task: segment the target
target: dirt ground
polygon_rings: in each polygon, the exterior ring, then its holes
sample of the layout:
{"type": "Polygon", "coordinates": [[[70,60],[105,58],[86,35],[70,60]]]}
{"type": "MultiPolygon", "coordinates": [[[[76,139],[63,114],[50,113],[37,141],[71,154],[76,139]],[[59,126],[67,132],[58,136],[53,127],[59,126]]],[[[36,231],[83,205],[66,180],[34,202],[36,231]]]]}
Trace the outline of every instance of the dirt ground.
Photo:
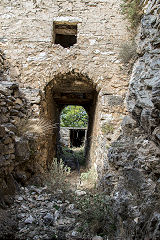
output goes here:
{"type": "Polygon", "coordinates": [[[12,214],[10,210],[6,210],[0,209],[0,240],[16,240],[14,236],[15,236],[15,232],[17,231],[17,222],[13,215],[12,214]]]}

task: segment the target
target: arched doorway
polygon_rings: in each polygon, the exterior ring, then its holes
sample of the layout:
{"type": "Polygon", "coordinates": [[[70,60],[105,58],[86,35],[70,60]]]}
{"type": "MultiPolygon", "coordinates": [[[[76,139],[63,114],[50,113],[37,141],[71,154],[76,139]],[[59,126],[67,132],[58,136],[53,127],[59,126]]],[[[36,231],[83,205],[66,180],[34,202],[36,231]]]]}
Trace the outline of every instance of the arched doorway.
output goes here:
{"type": "Polygon", "coordinates": [[[45,88],[45,100],[44,98],[45,103],[42,104],[42,111],[46,118],[50,121],[52,121],[54,126],[52,135],[46,139],[47,143],[47,164],[50,165],[54,157],[59,158],[59,154],[60,132],[60,115],[63,108],[68,105],[73,105],[82,106],[86,111],[88,115],[88,129],[86,139],[87,144],[86,145],[86,156],[88,164],[90,160],[90,151],[91,137],[94,130],[95,116],[95,112],[98,94],[96,90],[96,86],[93,83],[88,77],[78,73],[70,72],[69,73],[56,75],[53,80],[48,83],[45,88]]]}

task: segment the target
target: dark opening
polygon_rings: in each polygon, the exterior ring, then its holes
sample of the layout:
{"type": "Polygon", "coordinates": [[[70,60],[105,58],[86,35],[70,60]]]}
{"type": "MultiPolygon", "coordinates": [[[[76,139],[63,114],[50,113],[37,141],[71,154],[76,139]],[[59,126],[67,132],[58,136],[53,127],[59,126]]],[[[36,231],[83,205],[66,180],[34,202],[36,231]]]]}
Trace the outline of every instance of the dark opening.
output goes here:
{"type": "MultiPolygon", "coordinates": [[[[89,166],[91,162],[91,156],[90,149],[93,143],[92,140],[94,136],[94,130],[96,126],[96,120],[95,116],[97,104],[97,99],[98,93],[95,88],[92,82],[88,77],[79,73],[69,72],[63,75],[59,75],[55,76],[53,80],[46,86],[45,93],[46,98],[47,112],[42,108],[48,119],[52,121],[55,127],[53,129],[53,134],[49,135],[46,140],[47,141],[46,148],[47,150],[43,152],[47,157],[47,163],[49,167],[52,162],[54,156],[58,159],[62,159],[68,165],[70,165],[72,159],[72,164],[77,158],[80,165],[85,165],[89,166]],[[79,107],[81,106],[87,114],[88,119],[87,123],[84,128],[83,124],[74,125],[72,124],[76,122],[83,121],[82,114],[80,114],[80,118],[68,118],[72,125],[61,125],[62,112],[66,107],[73,106],[79,107]],[[80,128],[86,131],[84,144],[80,147],[70,147],[70,133],[69,129],[80,129],[80,128]],[[68,133],[64,132],[65,136],[63,134],[63,128],[68,127],[68,133]],[[62,129],[62,135],[60,134],[62,129]],[[61,154],[63,150],[64,154],[61,154]]],[[[77,144],[81,144],[81,141],[77,144]]]]}
{"type": "Polygon", "coordinates": [[[54,28],[55,34],[55,39],[54,43],[56,44],[60,44],[62,47],[67,48],[68,48],[74,45],[77,41],[77,25],[69,25],[55,24],[54,28]]]}
{"type": "Polygon", "coordinates": [[[69,47],[74,45],[77,41],[77,37],[76,36],[72,36],[60,34],[56,34],[55,40],[55,44],[59,44],[63,47],[65,48],[69,48],[69,47]]]}
{"type": "MultiPolygon", "coordinates": [[[[59,156],[59,158],[63,160],[65,164],[71,168],[73,170],[80,167],[77,166],[85,165],[86,163],[86,151],[87,151],[86,147],[87,141],[88,119],[88,114],[85,109],[85,108],[79,105],[68,105],[64,107],[62,104],[63,108],[60,114],[60,124],[59,139],[57,142],[57,149],[59,156]]],[[[62,97],[60,102],[62,101],[64,96],[69,96],[68,101],[72,96],[72,102],[74,93],[64,94],[62,92],[61,97],[62,97]]],[[[75,97],[78,97],[78,100],[81,94],[75,94],[75,97]]],[[[65,100],[66,102],[66,97],[65,100]]]]}
{"type": "Polygon", "coordinates": [[[84,144],[85,136],[85,130],[83,129],[70,129],[70,146],[73,147],[80,147],[84,144]]]}

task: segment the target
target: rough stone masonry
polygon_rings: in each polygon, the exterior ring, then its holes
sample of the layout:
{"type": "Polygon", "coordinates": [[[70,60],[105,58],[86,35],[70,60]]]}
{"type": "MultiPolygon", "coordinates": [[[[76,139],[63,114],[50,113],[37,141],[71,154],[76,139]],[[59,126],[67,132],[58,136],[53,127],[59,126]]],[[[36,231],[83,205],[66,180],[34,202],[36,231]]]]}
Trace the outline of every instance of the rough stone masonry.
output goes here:
{"type": "Polygon", "coordinates": [[[148,1],[146,6],[144,15],[141,21],[141,27],[139,36],[138,49],[139,57],[134,65],[130,82],[127,100],[127,107],[130,114],[123,119],[122,126],[122,132],[116,141],[112,143],[108,153],[108,157],[104,165],[104,175],[101,181],[104,185],[105,191],[112,195],[115,202],[115,211],[118,217],[119,237],[125,239],[127,235],[131,239],[149,239],[156,240],[160,239],[160,190],[160,48],[160,27],[160,1],[148,1]]]}
{"type": "MultiPolygon", "coordinates": [[[[74,1],[34,1],[30,0],[26,1],[8,1],[4,0],[1,5],[1,22],[0,39],[1,47],[7,59],[10,63],[10,67],[8,79],[19,83],[20,87],[41,90],[41,104],[36,108],[40,107],[41,116],[57,124],[59,120],[59,115],[63,106],[61,102],[56,102],[57,96],[54,95],[59,93],[59,99],[63,98],[69,99],[68,94],[75,93],[75,104],[85,104],[77,100],[76,94],[81,94],[81,98],[91,99],[89,108],[85,105],[91,120],[88,132],[88,157],[90,165],[103,166],[103,158],[106,157],[106,144],[109,144],[115,138],[117,129],[126,112],[125,108],[123,103],[128,86],[128,80],[127,73],[122,71],[119,56],[120,45],[129,39],[129,34],[127,31],[127,24],[120,12],[120,1],[110,1],[102,0],[82,1],[78,0],[74,1]],[[76,42],[72,47],[65,48],[59,44],[56,44],[55,37],[63,33],[72,34],[77,28],[76,38],[76,42]],[[108,138],[104,141],[104,126],[112,125],[115,130],[114,133],[108,132],[108,138]]],[[[42,141],[47,143],[45,149],[41,149],[41,159],[43,167],[51,162],[56,153],[56,144],[58,133],[58,129],[54,128],[52,137],[42,141]]],[[[68,99],[66,102],[62,99],[64,104],[68,104],[68,99]]]]}
{"type": "Polygon", "coordinates": [[[26,173],[32,173],[27,164],[35,162],[34,169],[41,172],[50,164],[55,153],[58,128],[53,129],[53,134],[39,140],[34,160],[29,157],[25,164],[26,168],[21,170],[16,153],[15,135],[4,124],[15,124],[15,117],[19,118],[23,117],[25,105],[25,98],[28,99],[28,103],[32,100],[31,106],[36,118],[43,117],[57,124],[61,109],[73,99],[76,104],[83,103],[91,119],[89,131],[89,145],[90,149],[88,156],[90,163],[103,173],[101,180],[101,185],[113,198],[114,210],[118,220],[117,224],[118,228],[117,237],[124,239],[128,236],[132,239],[149,239],[156,240],[160,239],[160,214],[159,210],[160,182],[160,174],[159,163],[160,159],[159,146],[159,110],[160,94],[159,77],[160,69],[159,48],[160,44],[159,33],[159,23],[160,9],[159,0],[146,0],[145,13],[141,23],[140,37],[138,45],[138,51],[139,57],[134,66],[127,99],[127,107],[130,115],[123,119],[121,134],[119,130],[120,123],[126,113],[123,102],[129,83],[127,74],[122,71],[119,56],[120,44],[129,39],[127,24],[120,12],[120,1],[93,0],[89,1],[30,1],[10,1],[4,0],[1,5],[0,13],[2,26],[0,30],[0,42],[3,53],[0,59],[1,68],[0,77],[2,82],[1,86],[7,86],[1,94],[1,111],[3,110],[4,119],[1,123],[1,145],[3,150],[5,145],[10,152],[4,152],[0,155],[4,173],[1,181],[3,186],[10,184],[6,177],[10,176],[11,181],[15,179],[17,166],[20,181],[26,177],[26,173]],[[64,48],[55,41],[60,34],[65,35],[66,32],[76,34],[75,44],[68,48],[64,48]],[[25,97],[17,96],[18,86],[14,83],[10,84],[9,81],[17,82],[26,93],[25,97]],[[23,102],[22,109],[19,101],[23,102]],[[8,162],[11,167],[7,170],[8,162]],[[86,104],[91,105],[88,109],[86,104]]]}

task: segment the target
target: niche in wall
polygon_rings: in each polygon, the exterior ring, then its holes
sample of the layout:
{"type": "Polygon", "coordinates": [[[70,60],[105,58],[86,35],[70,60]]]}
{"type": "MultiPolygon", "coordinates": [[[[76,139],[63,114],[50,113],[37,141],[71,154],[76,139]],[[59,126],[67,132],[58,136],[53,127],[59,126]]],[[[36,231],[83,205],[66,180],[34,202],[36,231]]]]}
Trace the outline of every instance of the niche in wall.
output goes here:
{"type": "Polygon", "coordinates": [[[77,43],[77,24],[72,24],[74,23],[70,24],[54,23],[54,44],[60,44],[62,47],[67,48],[71,47],[72,46],[76,43],[77,43]]]}

